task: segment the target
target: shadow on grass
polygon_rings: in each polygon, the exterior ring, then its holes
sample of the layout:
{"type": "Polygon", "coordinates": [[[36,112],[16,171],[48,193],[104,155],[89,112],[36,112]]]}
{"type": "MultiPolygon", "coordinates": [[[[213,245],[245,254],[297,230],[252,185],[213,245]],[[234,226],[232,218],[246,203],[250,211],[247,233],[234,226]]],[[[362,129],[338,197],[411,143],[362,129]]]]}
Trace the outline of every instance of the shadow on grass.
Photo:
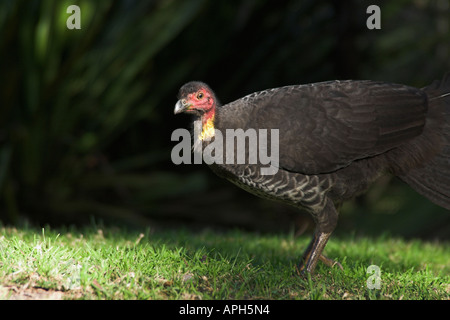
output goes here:
{"type": "MultiPolygon", "coordinates": [[[[293,267],[297,265],[312,236],[307,234],[297,238],[290,234],[268,234],[248,233],[237,230],[222,232],[224,231],[204,230],[196,233],[186,229],[171,229],[149,234],[149,242],[176,248],[181,246],[192,252],[197,250],[204,249],[212,255],[217,254],[232,260],[237,259],[250,259],[254,265],[267,266],[271,268],[280,268],[293,267]]],[[[378,237],[351,236],[337,236],[330,239],[324,252],[327,256],[341,263],[345,269],[364,268],[364,270],[371,265],[375,265],[389,273],[401,273],[428,269],[428,263],[437,265],[434,271],[449,271],[450,267],[446,265],[445,258],[450,252],[446,242],[430,242],[418,240],[405,240],[386,233],[378,237]],[[435,245],[444,245],[440,250],[436,250],[435,245]]],[[[319,262],[317,272],[327,272],[328,268],[319,262]]]]}

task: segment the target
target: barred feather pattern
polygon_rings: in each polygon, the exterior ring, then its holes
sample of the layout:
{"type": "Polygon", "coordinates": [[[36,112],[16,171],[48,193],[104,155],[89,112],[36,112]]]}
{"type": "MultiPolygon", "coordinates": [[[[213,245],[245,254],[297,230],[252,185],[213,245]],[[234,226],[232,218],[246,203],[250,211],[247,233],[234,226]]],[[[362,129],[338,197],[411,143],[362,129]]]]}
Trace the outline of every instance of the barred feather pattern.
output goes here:
{"type": "Polygon", "coordinates": [[[265,175],[261,174],[259,166],[253,165],[244,166],[227,166],[227,170],[222,167],[214,166],[210,166],[218,175],[222,176],[239,187],[255,195],[260,197],[285,203],[308,210],[315,216],[322,211],[326,203],[327,194],[334,184],[336,178],[334,174],[314,175],[305,175],[296,173],[292,173],[282,170],[273,175],[265,175]],[[232,175],[225,172],[231,169],[232,175]]]}

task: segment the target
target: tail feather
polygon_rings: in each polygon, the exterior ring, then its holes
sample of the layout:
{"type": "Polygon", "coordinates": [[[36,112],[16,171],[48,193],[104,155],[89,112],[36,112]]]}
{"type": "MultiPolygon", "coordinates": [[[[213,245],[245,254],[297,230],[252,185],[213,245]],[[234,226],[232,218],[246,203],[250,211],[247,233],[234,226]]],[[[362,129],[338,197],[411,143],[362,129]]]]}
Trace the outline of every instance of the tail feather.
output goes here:
{"type": "MultiPolygon", "coordinates": [[[[427,93],[429,104],[430,127],[428,131],[433,133],[431,137],[439,139],[436,141],[432,140],[432,143],[437,145],[439,150],[436,155],[420,167],[411,170],[400,178],[408,184],[419,193],[423,195],[435,203],[449,210],[450,210],[450,73],[447,73],[441,81],[435,81],[430,85],[422,89],[427,93]]],[[[426,134],[426,127],[423,134],[426,134]]]]}

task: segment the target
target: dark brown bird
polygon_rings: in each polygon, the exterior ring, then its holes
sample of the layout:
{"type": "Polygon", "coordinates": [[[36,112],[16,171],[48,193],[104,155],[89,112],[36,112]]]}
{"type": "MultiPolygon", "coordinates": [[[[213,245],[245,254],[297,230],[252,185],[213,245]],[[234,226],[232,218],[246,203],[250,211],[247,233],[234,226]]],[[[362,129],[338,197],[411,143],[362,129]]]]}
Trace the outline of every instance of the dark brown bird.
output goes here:
{"type": "MultiPolygon", "coordinates": [[[[206,153],[206,148],[219,138],[218,131],[223,138],[228,129],[242,129],[246,133],[250,129],[260,133],[260,129],[268,129],[267,142],[278,132],[277,146],[269,144],[267,153],[278,151],[278,159],[271,164],[275,169],[272,174],[263,174],[261,169],[269,166],[258,159],[257,163],[250,161],[252,143],[246,143],[245,149],[234,147],[234,161],[226,161],[227,150],[221,155],[211,153],[216,161],[210,162],[210,167],[214,172],[246,190],[259,196],[280,201],[308,211],[314,219],[316,226],[314,237],[303,255],[300,266],[301,273],[313,272],[319,259],[330,266],[335,263],[321,254],[337,223],[338,215],[336,208],[340,203],[365,191],[374,180],[385,174],[393,174],[435,203],[450,210],[450,72],[443,79],[421,89],[398,84],[370,81],[332,81],[312,84],[288,86],[254,93],[222,106],[211,89],[203,82],[190,82],[181,87],[175,109],[175,114],[184,112],[193,114],[201,127],[198,131],[196,151],[206,153]],[[245,153],[245,163],[236,163],[237,152],[245,153]]],[[[245,139],[250,140],[250,134],[245,139]]]]}

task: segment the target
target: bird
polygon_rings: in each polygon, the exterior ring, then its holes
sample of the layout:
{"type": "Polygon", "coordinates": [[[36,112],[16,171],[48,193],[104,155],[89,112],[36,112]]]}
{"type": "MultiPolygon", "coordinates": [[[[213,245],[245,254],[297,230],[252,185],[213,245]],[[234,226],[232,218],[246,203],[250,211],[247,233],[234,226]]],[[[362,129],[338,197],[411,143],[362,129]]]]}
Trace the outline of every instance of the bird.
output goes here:
{"type": "MultiPolygon", "coordinates": [[[[309,84],[289,85],[255,92],[229,103],[222,105],[211,88],[202,81],[192,81],[181,86],[173,114],[187,113],[193,116],[193,123],[199,128],[194,138],[194,152],[204,152],[221,135],[230,130],[245,132],[252,129],[257,133],[264,129],[277,133],[277,145],[278,159],[273,164],[273,174],[263,174],[261,169],[268,166],[259,160],[255,162],[215,161],[208,163],[213,172],[256,196],[282,202],[308,212],[313,218],[315,225],[313,236],[296,267],[299,274],[304,275],[313,274],[319,260],[329,266],[337,265],[342,268],[341,264],[325,256],[323,251],[338,222],[338,210],[343,202],[363,193],[380,177],[387,174],[396,176],[422,195],[438,205],[450,210],[450,71],[440,80],[436,80],[426,87],[420,88],[390,82],[366,80],[335,80],[309,84]]],[[[252,145],[248,142],[243,150],[233,146],[234,150],[243,153],[248,157],[252,145]]]]}

